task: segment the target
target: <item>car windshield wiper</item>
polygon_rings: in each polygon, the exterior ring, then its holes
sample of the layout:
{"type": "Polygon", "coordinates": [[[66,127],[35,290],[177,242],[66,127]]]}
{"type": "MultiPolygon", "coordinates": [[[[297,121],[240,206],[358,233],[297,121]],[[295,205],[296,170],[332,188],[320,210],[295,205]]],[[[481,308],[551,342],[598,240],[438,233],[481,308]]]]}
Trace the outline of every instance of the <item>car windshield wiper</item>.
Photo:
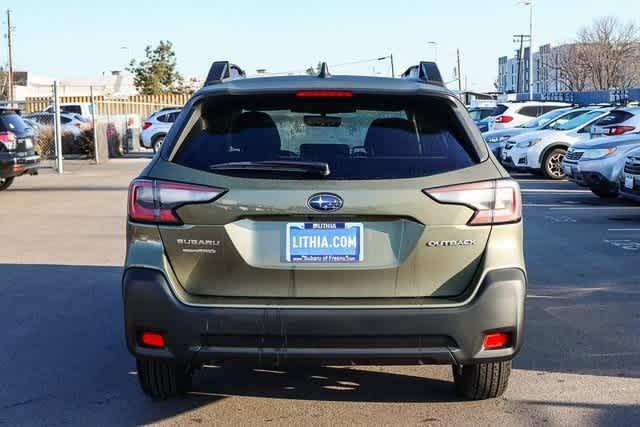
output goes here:
{"type": "Polygon", "coordinates": [[[212,171],[248,171],[271,172],[283,172],[309,174],[314,174],[322,176],[327,176],[331,174],[329,165],[325,162],[291,161],[248,161],[246,162],[230,162],[211,165],[209,169],[212,171]]]}

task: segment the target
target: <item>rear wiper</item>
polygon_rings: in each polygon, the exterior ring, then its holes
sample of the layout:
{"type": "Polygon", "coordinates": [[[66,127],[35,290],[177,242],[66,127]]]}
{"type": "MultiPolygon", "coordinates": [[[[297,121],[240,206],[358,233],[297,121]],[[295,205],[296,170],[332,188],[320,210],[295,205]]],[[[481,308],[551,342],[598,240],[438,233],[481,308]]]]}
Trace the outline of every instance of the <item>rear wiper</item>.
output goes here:
{"type": "Polygon", "coordinates": [[[272,171],[309,174],[316,174],[322,176],[327,176],[331,174],[328,163],[322,162],[296,161],[248,161],[246,162],[230,162],[211,165],[209,169],[212,171],[259,171],[274,172],[272,171]]]}

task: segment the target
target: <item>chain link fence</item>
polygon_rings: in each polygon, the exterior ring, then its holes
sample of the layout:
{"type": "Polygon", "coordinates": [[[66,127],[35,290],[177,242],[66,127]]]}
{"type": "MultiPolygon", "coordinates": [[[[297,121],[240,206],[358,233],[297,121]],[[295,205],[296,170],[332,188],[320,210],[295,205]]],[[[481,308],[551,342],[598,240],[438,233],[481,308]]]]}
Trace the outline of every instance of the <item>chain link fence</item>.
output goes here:
{"type": "MultiPolygon", "coordinates": [[[[36,150],[42,157],[45,165],[55,168],[62,173],[64,169],[64,160],[84,160],[102,164],[111,158],[153,154],[153,149],[144,147],[141,143],[141,137],[145,123],[152,114],[162,109],[181,108],[188,99],[188,95],[166,95],[150,96],[144,95],[122,96],[109,95],[99,88],[88,86],[60,86],[55,83],[50,89],[50,96],[29,97],[18,103],[24,119],[35,131],[36,138],[35,142],[36,150]]],[[[153,133],[154,129],[149,129],[147,133],[153,133]]]]}

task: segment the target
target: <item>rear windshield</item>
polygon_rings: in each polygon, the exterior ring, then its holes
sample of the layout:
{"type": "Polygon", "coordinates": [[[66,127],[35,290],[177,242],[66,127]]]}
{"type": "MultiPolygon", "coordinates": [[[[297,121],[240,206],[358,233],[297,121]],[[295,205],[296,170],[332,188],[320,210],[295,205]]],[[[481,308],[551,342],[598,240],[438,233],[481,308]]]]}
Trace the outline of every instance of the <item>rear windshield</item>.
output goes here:
{"type": "Polygon", "coordinates": [[[467,167],[479,162],[477,153],[448,101],[427,98],[371,97],[355,96],[344,99],[304,99],[289,95],[270,97],[248,97],[230,96],[209,98],[193,110],[179,141],[184,138],[171,161],[192,168],[237,176],[288,179],[297,174],[304,178],[332,180],[359,180],[421,177],[467,167]],[[251,165],[256,163],[280,161],[289,164],[311,163],[325,165],[330,172],[321,177],[299,171],[271,170],[230,169],[240,162],[251,165]]]}
{"type": "Polygon", "coordinates": [[[479,121],[488,117],[492,114],[493,110],[494,109],[470,109],[469,113],[471,117],[474,121],[479,121]]]}
{"type": "Polygon", "coordinates": [[[77,114],[82,114],[81,106],[79,105],[62,105],[61,107],[61,111],[66,113],[77,114]]]}
{"type": "Polygon", "coordinates": [[[597,124],[601,126],[605,126],[619,124],[633,117],[633,114],[629,112],[620,110],[613,110],[608,115],[599,120],[597,124]]]}
{"type": "Polygon", "coordinates": [[[16,133],[21,133],[28,129],[28,126],[25,124],[20,115],[13,111],[0,111],[0,131],[10,131],[16,133]]]}
{"type": "Polygon", "coordinates": [[[492,113],[491,112],[491,116],[498,116],[503,114],[508,108],[508,106],[502,104],[498,104],[494,109],[492,113]]]}

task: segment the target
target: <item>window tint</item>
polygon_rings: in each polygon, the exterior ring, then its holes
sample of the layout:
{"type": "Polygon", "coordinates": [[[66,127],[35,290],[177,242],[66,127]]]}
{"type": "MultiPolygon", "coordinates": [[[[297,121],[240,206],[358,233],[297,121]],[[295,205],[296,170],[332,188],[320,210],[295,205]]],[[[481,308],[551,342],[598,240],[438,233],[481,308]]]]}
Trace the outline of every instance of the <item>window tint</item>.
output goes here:
{"type": "Polygon", "coordinates": [[[65,105],[61,106],[61,111],[64,112],[74,114],[82,114],[81,106],[79,105],[65,105]]]}
{"type": "Polygon", "coordinates": [[[500,105],[497,105],[491,114],[491,116],[498,116],[504,113],[508,108],[509,107],[503,104],[498,104],[500,105]]]}
{"type": "Polygon", "coordinates": [[[572,130],[582,126],[602,115],[602,111],[592,111],[579,115],[576,117],[563,123],[557,123],[549,127],[557,130],[572,130]]]}
{"type": "Polygon", "coordinates": [[[482,109],[473,109],[469,110],[469,113],[471,117],[474,121],[479,121],[489,116],[493,113],[493,109],[488,109],[484,108],[482,109]]]}
{"type": "Polygon", "coordinates": [[[557,109],[548,112],[530,121],[519,127],[532,129],[533,128],[539,128],[549,123],[562,115],[567,113],[567,109],[557,109]]]}
{"type": "Polygon", "coordinates": [[[602,126],[612,125],[619,124],[633,117],[633,114],[625,111],[617,110],[616,111],[612,111],[606,116],[598,120],[597,125],[602,126]]]}
{"type": "Polygon", "coordinates": [[[0,131],[9,131],[17,133],[21,133],[28,129],[28,126],[25,124],[20,115],[13,111],[0,111],[0,131]]]}
{"type": "Polygon", "coordinates": [[[164,123],[174,123],[179,113],[174,112],[174,113],[161,114],[155,119],[157,120],[164,123]]]}
{"type": "MultiPolygon", "coordinates": [[[[227,103],[205,103],[191,113],[198,117],[193,127],[183,131],[186,137],[173,159],[175,163],[189,167],[209,171],[211,166],[235,162],[283,161],[324,162],[328,164],[331,174],[321,179],[338,180],[354,180],[408,178],[426,176],[470,166],[478,162],[477,154],[449,104],[443,101],[416,99],[370,97],[356,102],[352,100],[300,99],[287,95],[281,95],[271,101],[260,98],[231,97],[227,103]]],[[[276,179],[292,179],[291,172],[224,171],[216,170],[215,173],[276,179]]],[[[316,175],[303,177],[318,179],[316,175]]]]}
{"type": "Polygon", "coordinates": [[[579,116],[584,114],[590,110],[575,110],[564,114],[552,120],[545,125],[542,129],[555,129],[558,127],[563,125],[569,121],[579,116]]]}
{"type": "Polygon", "coordinates": [[[539,114],[539,107],[537,106],[525,106],[527,107],[522,107],[518,112],[519,114],[524,115],[530,117],[537,117],[539,114]]]}
{"type": "Polygon", "coordinates": [[[543,105],[541,108],[543,113],[547,113],[551,111],[557,110],[558,109],[563,107],[547,105],[543,105]]]}

